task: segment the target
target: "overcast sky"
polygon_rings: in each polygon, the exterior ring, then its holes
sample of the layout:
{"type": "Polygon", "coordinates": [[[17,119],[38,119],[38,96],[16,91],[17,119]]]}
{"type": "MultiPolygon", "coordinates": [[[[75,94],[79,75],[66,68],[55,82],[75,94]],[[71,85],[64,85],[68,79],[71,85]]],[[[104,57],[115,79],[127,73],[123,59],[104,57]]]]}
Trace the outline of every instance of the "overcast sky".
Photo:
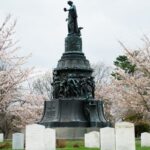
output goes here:
{"type": "MultiPolygon", "coordinates": [[[[123,53],[122,49],[117,40],[123,41],[129,48],[135,48],[140,46],[142,44],[140,40],[143,34],[150,35],[150,0],[73,0],[77,8],[78,16],[78,25],[84,27],[82,31],[83,50],[86,55],[87,59],[92,63],[103,62],[109,65],[112,65],[115,58],[123,53]]],[[[67,13],[63,12],[63,8],[67,7],[67,0],[0,0],[0,16],[2,20],[5,16],[10,13],[18,20],[16,30],[17,39],[19,39],[19,46],[21,46],[20,54],[23,55],[27,54],[32,53],[32,56],[29,61],[27,65],[30,66],[34,66],[38,68],[51,69],[55,67],[62,54],[64,51],[64,39],[67,35],[67,23],[64,21],[67,17],[67,13]]]]}

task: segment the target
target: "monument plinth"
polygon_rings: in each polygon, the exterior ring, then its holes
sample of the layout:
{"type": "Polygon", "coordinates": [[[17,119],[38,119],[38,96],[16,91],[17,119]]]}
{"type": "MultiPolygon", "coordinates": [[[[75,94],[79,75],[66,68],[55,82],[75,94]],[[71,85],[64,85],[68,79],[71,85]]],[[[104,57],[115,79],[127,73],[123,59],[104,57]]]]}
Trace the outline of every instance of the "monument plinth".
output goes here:
{"type": "Polygon", "coordinates": [[[109,122],[105,119],[103,107],[103,102],[99,100],[95,100],[95,96],[94,94],[95,88],[95,84],[94,79],[92,75],[93,71],[91,67],[89,62],[82,51],[82,40],[80,31],[82,28],[78,28],[77,21],[77,17],[76,8],[70,0],[69,2],[70,8],[68,9],[65,8],[64,10],[69,12],[68,21],[68,35],[65,39],[65,51],[62,56],[58,63],[57,67],[53,71],[53,81],[52,85],[53,89],[53,99],[49,101],[45,101],[44,110],[43,116],[39,124],[45,125],[47,127],[102,127],[109,126],[109,122]]]}

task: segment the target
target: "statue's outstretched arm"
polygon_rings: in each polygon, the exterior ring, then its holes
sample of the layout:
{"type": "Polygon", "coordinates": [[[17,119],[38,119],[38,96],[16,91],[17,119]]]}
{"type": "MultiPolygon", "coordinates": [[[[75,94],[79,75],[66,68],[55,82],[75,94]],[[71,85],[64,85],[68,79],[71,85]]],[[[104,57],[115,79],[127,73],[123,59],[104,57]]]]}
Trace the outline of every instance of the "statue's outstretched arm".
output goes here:
{"type": "Polygon", "coordinates": [[[68,8],[70,9],[64,8],[65,13],[66,11],[70,11],[74,9],[73,5],[72,7],[68,8]]]}

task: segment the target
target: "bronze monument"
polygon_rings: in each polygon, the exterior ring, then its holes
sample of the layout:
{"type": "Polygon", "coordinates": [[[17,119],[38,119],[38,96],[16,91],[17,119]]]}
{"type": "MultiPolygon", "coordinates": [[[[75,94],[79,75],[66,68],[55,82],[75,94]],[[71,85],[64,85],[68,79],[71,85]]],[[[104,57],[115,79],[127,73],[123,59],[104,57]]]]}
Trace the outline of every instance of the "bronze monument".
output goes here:
{"type": "Polygon", "coordinates": [[[95,84],[94,79],[92,75],[93,70],[92,69],[89,62],[82,51],[82,40],[80,31],[83,27],[78,27],[77,17],[77,13],[76,8],[72,1],[68,1],[70,8],[68,9],[64,8],[64,11],[68,11],[68,19],[67,17],[68,25],[68,34],[65,40],[65,51],[62,56],[58,63],[57,67],[53,71],[53,81],[52,85],[53,89],[53,98],[49,101],[45,101],[44,111],[43,116],[39,124],[45,125],[47,127],[103,127],[108,126],[111,124],[105,119],[102,100],[95,100],[94,92],[95,90],[95,84]]]}

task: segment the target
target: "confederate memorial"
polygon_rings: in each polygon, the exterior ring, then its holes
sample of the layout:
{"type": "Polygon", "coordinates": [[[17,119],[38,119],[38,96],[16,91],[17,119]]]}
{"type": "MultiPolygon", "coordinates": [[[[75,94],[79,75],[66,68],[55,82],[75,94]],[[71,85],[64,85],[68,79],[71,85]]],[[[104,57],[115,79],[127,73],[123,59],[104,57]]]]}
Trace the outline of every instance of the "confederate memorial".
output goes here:
{"type": "Polygon", "coordinates": [[[66,20],[68,23],[68,34],[65,40],[65,51],[62,56],[58,63],[57,67],[53,71],[53,81],[52,85],[53,89],[53,97],[50,101],[45,101],[44,107],[44,111],[43,116],[39,124],[43,125],[46,127],[57,127],[55,128],[64,127],[105,127],[110,125],[108,121],[105,119],[103,107],[103,102],[100,100],[96,100],[94,95],[95,87],[94,78],[92,75],[93,71],[88,60],[86,58],[82,50],[82,42],[81,33],[82,27],[78,27],[77,14],[76,8],[72,1],[68,1],[69,9],[64,8],[64,12],[68,12],[68,17],[66,20]]]}

